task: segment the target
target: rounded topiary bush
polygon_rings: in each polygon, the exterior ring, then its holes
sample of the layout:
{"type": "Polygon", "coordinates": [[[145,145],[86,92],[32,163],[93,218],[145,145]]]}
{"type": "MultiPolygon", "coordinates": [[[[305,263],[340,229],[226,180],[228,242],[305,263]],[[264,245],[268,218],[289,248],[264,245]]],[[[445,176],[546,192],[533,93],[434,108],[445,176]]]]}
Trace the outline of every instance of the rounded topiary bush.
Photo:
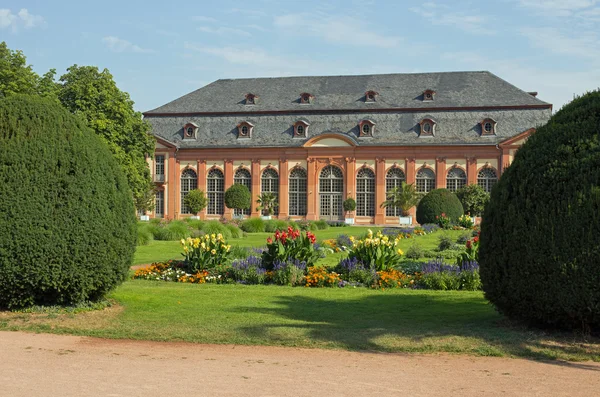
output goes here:
{"type": "Polygon", "coordinates": [[[480,272],[485,295],[504,315],[539,325],[600,331],[600,96],[600,92],[595,91],[573,101],[554,115],[546,125],[538,129],[518,151],[512,164],[504,173],[492,192],[491,199],[485,210],[481,227],[480,256],[480,272]]]}
{"type": "Polygon", "coordinates": [[[75,304],[100,298],[126,278],[136,246],[136,220],[131,191],[123,174],[106,145],[78,118],[69,113],[58,104],[36,97],[16,96],[0,100],[0,237],[0,308],[16,308],[34,305],[75,304]]]}
{"type": "Polygon", "coordinates": [[[233,209],[249,209],[251,206],[251,194],[247,186],[239,184],[234,184],[225,191],[224,196],[224,202],[227,207],[233,209]]]}
{"type": "Polygon", "coordinates": [[[444,214],[451,219],[455,223],[464,212],[463,207],[459,199],[455,194],[447,189],[442,188],[440,189],[435,189],[426,194],[420,201],[417,207],[416,215],[418,223],[423,224],[436,223],[437,221],[436,216],[444,214]]]}

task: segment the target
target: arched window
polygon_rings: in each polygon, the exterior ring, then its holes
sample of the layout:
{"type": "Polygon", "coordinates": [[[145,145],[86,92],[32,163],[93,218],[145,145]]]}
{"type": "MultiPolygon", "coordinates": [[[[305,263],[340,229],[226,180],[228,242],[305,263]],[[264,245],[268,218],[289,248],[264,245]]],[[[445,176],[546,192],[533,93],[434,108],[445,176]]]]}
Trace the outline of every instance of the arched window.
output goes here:
{"type": "Polygon", "coordinates": [[[196,172],[192,169],[185,169],[181,175],[180,184],[181,206],[181,214],[191,214],[190,210],[184,203],[184,199],[187,194],[191,191],[197,189],[197,176],[196,172]]]}
{"type": "Polygon", "coordinates": [[[216,215],[222,215],[224,212],[224,176],[221,170],[214,168],[208,172],[207,179],[207,197],[208,199],[207,214],[216,215]]]}
{"type": "Polygon", "coordinates": [[[449,191],[455,192],[459,189],[465,186],[467,181],[467,177],[465,173],[462,169],[457,167],[452,167],[454,168],[449,169],[447,173],[446,186],[449,191]]]}
{"type": "Polygon", "coordinates": [[[356,210],[357,216],[374,216],[375,212],[375,174],[370,168],[363,168],[358,171],[356,180],[357,190],[356,194],[357,200],[357,206],[356,210]]]}
{"type": "MultiPolygon", "coordinates": [[[[234,175],[234,184],[240,184],[246,186],[251,193],[251,176],[250,172],[246,169],[242,168],[238,168],[234,175]]],[[[241,210],[239,209],[234,209],[234,215],[238,216],[245,215],[249,216],[251,212],[250,208],[241,210]]]]}
{"type": "Polygon", "coordinates": [[[426,193],[434,189],[436,184],[435,181],[435,173],[431,169],[423,167],[417,172],[416,177],[416,188],[417,192],[426,193]]]}
{"type": "MultiPolygon", "coordinates": [[[[398,167],[393,167],[387,172],[386,177],[386,192],[388,192],[395,188],[402,189],[402,183],[406,180],[404,172],[398,167]]],[[[401,216],[402,212],[401,208],[387,207],[386,210],[386,216],[401,216]]]]}
{"type": "Polygon", "coordinates": [[[300,216],[305,216],[307,213],[307,174],[304,169],[297,167],[290,172],[289,179],[289,215],[300,216]]]}
{"type": "Polygon", "coordinates": [[[482,187],[486,192],[490,193],[494,184],[498,181],[498,177],[496,172],[493,168],[489,167],[485,167],[480,170],[478,174],[478,178],[477,181],[478,185],[482,187]]]}
{"type": "MultiPolygon", "coordinates": [[[[276,170],[272,168],[267,168],[262,172],[261,185],[261,194],[269,192],[274,194],[276,198],[276,202],[279,203],[279,196],[278,198],[279,190],[279,178],[278,174],[276,170]]],[[[274,215],[279,215],[279,209],[277,206],[274,210],[274,215]]]]}

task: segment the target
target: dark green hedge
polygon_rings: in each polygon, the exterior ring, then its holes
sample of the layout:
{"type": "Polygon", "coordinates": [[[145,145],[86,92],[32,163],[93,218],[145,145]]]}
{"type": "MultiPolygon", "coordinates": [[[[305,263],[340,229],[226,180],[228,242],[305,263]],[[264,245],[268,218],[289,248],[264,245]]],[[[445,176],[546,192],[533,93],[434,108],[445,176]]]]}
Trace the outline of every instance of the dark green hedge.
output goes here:
{"type": "Polygon", "coordinates": [[[416,213],[418,223],[422,224],[437,223],[436,216],[439,216],[443,213],[453,221],[456,222],[460,216],[464,213],[462,204],[456,195],[447,189],[442,188],[440,189],[435,189],[426,194],[419,202],[416,213]]]}
{"type": "Polygon", "coordinates": [[[89,300],[96,300],[124,280],[132,262],[136,241],[136,221],[131,194],[126,180],[105,144],[85,126],[84,122],[69,113],[58,104],[37,97],[15,96],[0,101],[0,308],[15,308],[33,305],[74,304],[89,300]]]}
{"type": "Polygon", "coordinates": [[[483,217],[480,248],[481,274],[485,295],[500,312],[510,317],[545,326],[600,331],[600,92],[595,91],[573,101],[554,115],[546,125],[538,129],[516,154],[513,164],[506,170],[495,187],[483,217]]]}

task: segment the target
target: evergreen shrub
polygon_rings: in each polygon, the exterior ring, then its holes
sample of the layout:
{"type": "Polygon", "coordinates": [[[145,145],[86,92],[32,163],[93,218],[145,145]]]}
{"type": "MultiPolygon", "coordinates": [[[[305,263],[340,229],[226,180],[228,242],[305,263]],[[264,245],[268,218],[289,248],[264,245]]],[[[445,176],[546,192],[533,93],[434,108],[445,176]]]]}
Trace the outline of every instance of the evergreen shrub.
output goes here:
{"type": "Polygon", "coordinates": [[[599,333],[600,327],[600,91],[594,91],[576,99],[556,113],[547,124],[539,128],[516,153],[513,164],[507,168],[494,188],[483,217],[479,250],[480,270],[485,295],[500,312],[510,317],[542,326],[579,329],[599,333]]]}
{"type": "Polygon", "coordinates": [[[12,96],[0,100],[0,202],[0,307],[10,309],[38,305],[70,305],[100,299],[125,279],[131,266],[136,245],[137,227],[132,195],[125,177],[106,145],[85,124],[83,120],[69,113],[57,103],[37,97],[12,96]]]}
{"type": "Polygon", "coordinates": [[[457,222],[459,217],[463,214],[463,207],[457,196],[452,192],[444,188],[439,189],[435,189],[426,194],[420,201],[417,207],[416,215],[417,217],[417,222],[421,224],[438,223],[438,219],[436,217],[442,216],[442,214],[449,218],[451,222],[457,222]]]}

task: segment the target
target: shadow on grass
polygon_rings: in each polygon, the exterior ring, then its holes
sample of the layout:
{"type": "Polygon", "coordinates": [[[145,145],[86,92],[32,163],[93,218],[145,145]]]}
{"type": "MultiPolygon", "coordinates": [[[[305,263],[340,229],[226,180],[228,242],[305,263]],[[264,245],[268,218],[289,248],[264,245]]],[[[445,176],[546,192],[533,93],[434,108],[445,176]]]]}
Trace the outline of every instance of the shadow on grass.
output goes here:
{"type": "MultiPolygon", "coordinates": [[[[600,361],[600,340],[591,338],[587,339],[564,333],[547,333],[511,323],[498,314],[479,295],[473,294],[434,293],[422,291],[415,291],[411,293],[371,295],[352,300],[335,298],[335,294],[329,299],[310,297],[304,295],[280,296],[274,298],[275,307],[244,307],[238,309],[282,318],[283,322],[244,327],[242,331],[251,337],[285,339],[286,333],[302,332],[307,338],[324,344],[342,347],[350,350],[437,352],[464,352],[486,356],[509,355],[538,360],[550,360],[559,359],[600,361]]],[[[554,364],[577,367],[592,370],[600,370],[597,366],[574,363],[554,362],[554,364]]]]}

